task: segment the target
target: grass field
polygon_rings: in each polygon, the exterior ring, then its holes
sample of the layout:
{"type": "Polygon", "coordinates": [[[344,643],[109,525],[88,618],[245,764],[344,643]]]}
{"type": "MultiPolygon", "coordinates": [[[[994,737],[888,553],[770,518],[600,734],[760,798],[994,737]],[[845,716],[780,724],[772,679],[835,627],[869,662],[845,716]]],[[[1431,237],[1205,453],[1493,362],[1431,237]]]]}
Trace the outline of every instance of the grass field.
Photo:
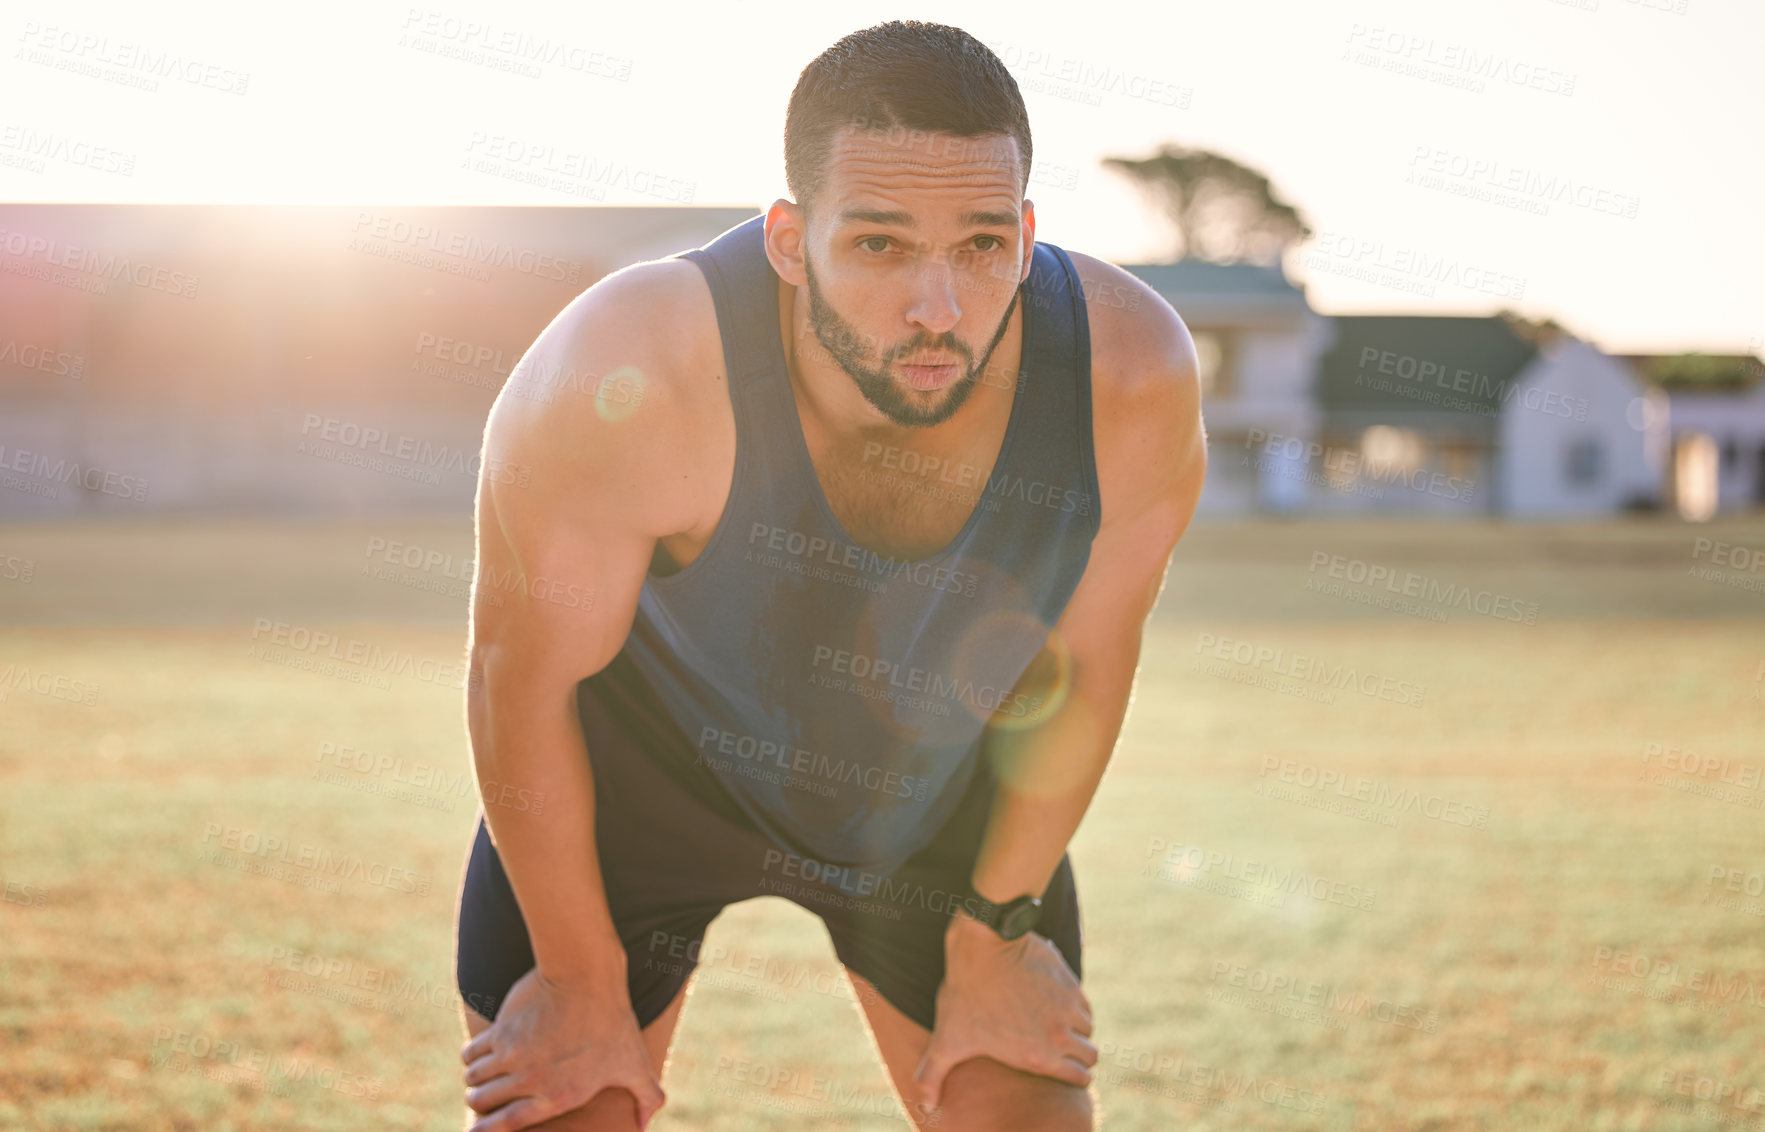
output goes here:
{"type": "MultiPolygon", "coordinates": [[[[1086,927],[1085,981],[1105,1053],[1096,1082],[1106,1129],[1693,1129],[1765,1126],[1765,781],[1765,570],[1740,577],[1715,561],[1715,541],[1765,549],[1765,519],[1693,526],[1655,520],[1559,527],[1399,523],[1197,525],[1182,543],[1144,651],[1138,694],[1109,773],[1072,847],[1086,927]]],[[[0,1127],[59,1129],[458,1129],[463,1125],[451,945],[456,886],[475,815],[460,694],[445,674],[462,659],[469,521],[0,526],[0,1127]],[[266,621],[410,653],[410,673],[362,684],[360,665],[319,673],[250,654],[266,621]],[[362,872],[320,885],[298,855],[273,875],[243,868],[267,839],[361,858],[362,872]],[[455,565],[363,574],[377,539],[449,553],[455,565]]],[[[902,1128],[816,917],[764,896],[725,911],[708,944],[723,949],[695,981],[664,1082],[671,1098],[655,1129],[902,1128]]]]}

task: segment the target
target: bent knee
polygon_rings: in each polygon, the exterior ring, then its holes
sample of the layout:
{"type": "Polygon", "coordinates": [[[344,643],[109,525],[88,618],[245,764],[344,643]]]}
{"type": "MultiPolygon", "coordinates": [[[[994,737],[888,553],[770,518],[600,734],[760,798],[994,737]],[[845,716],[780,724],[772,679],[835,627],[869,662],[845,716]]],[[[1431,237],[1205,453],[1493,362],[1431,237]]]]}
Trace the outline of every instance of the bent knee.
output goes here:
{"type": "MultiPolygon", "coordinates": [[[[604,1089],[583,1106],[530,1127],[535,1132],[640,1132],[635,1096],[625,1088],[615,1086],[604,1089]]],[[[492,1022],[462,1001],[461,1012],[468,1039],[490,1027],[492,1022]]],[[[468,1108],[464,1127],[468,1129],[482,1116],[468,1108]]]]}
{"type": "Polygon", "coordinates": [[[947,1128],[979,1132],[1030,1130],[1037,1132],[1091,1132],[1094,1120],[1092,1099],[1087,1088],[1009,1067],[988,1057],[968,1059],[952,1068],[945,1082],[938,1123],[947,1128]]]}
{"type": "MultiPolygon", "coordinates": [[[[534,1132],[641,1132],[638,1122],[636,1101],[632,1093],[622,1087],[613,1086],[604,1089],[583,1106],[529,1127],[534,1132]]],[[[469,1129],[482,1115],[469,1110],[465,1127],[469,1129]]]]}
{"type": "Polygon", "coordinates": [[[534,1132],[641,1132],[638,1122],[635,1097],[623,1087],[610,1087],[603,1090],[582,1107],[531,1127],[534,1132]]]}

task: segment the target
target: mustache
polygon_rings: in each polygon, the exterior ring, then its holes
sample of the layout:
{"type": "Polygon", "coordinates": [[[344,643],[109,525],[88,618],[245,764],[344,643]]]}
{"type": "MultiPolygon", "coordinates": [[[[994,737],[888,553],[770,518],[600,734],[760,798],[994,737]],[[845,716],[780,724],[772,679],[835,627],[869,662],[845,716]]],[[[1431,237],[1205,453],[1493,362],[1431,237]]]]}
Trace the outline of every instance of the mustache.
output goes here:
{"type": "Polygon", "coordinates": [[[894,348],[881,357],[885,365],[918,353],[947,352],[959,356],[965,368],[972,366],[973,352],[949,332],[931,339],[923,333],[908,342],[894,348]]]}

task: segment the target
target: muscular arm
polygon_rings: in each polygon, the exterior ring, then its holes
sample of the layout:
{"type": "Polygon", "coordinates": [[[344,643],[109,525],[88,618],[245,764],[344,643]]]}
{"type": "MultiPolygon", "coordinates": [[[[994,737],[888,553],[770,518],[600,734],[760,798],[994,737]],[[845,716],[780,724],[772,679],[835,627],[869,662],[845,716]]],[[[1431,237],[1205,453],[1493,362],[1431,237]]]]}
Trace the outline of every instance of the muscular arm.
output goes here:
{"type": "MultiPolygon", "coordinates": [[[[1194,351],[1186,329],[1169,305],[1126,272],[1074,254],[1081,276],[1141,297],[1140,313],[1091,307],[1093,411],[1102,515],[1084,574],[1039,658],[1013,691],[1042,696],[1052,709],[1028,728],[1000,718],[984,734],[982,748],[998,783],[971,880],[978,894],[996,903],[1045,890],[1100,781],[1131,697],[1144,625],[1156,601],[1171,552],[1194,512],[1207,466],[1194,351]],[[1050,672],[1065,681],[1053,687],[1050,672]]],[[[952,1065],[983,1055],[1015,1068],[1083,1087],[1097,1058],[1090,1012],[1074,975],[1048,940],[1033,933],[1008,942],[958,909],[945,935],[946,974],[938,996],[936,1029],[915,1075],[925,1103],[936,1105],[952,1065]]]]}
{"type": "Polygon", "coordinates": [[[476,503],[477,553],[469,643],[467,723],[489,831],[522,911],[541,975],[559,982],[589,979],[624,986],[625,956],[610,919],[594,837],[594,786],[575,703],[576,684],[604,667],[624,645],[656,538],[691,526],[693,504],[682,488],[679,436],[687,430],[668,375],[679,364],[678,308],[698,269],[680,261],[639,266],[604,280],[578,298],[542,333],[509,381],[540,386],[539,390],[505,389],[489,415],[476,503]]]}
{"type": "MultiPolygon", "coordinates": [[[[1048,644],[1046,655],[1063,652],[1068,667],[1065,693],[1053,715],[1027,730],[989,729],[983,750],[1000,784],[972,878],[978,894],[995,902],[1045,890],[1101,779],[1131,698],[1145,623],[1158,598],[1171,553],[1194,513],[1207,466],[1194,348],[1186,328],[1166,302],[1129,274],[1087,257],[1073,256],[1081,272],[1140,296],[1140,311],[1092,308],[1093,391],[1102,515],[1087,567],[1048,644]]],[[[969,930],[959,915],[951,930],[969,930]]]]}

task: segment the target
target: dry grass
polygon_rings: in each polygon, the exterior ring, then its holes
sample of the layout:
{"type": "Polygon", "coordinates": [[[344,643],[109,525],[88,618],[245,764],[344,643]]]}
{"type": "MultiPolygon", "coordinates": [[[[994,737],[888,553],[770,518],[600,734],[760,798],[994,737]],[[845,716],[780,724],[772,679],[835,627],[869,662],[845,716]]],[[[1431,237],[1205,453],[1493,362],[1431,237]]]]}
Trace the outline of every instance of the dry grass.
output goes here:
{"type": "MultiPolygon", "coordinates": [[[[1733,1125],[1750,1114],[1677,1095],[1665,1070],[1765,1089],[1765,1003],[1739,980],[1765,981],[1764,896],[1729,909],[1704,902],[1713,865],[1765,875],[1760,811],[1639,780],[1648,742],[1765,766],[1764,594],[1688,575],[1698,534],[1765,547],[1765,522],[1694,528],[1663,522],[1518,529],[1486,524],[1259,524],[1199,527],[1186,539],[1146,647],[1138,699],[1110,772],[1073,846],[1087,931],[1086,982],[1108,1048],[1098,1087],[1109,1129],[1686,1129],[1733,1125]],[[1318,554],[1337,554],[1538,603],[1533,626],[1452,610],[1442,623],[1307,590],[1318,554]],[[1228,638],[1427,686],[1419,708],[1347,691],[1324,704],[1195,669],[1198,643],[1228,638]],[[1263,795],[1282,759],[1487,810],[1485,830],[1405,811],[1374,821],[1263,795]],[[1160,847],[1186,845],[1372,893],[1370,909],[1289,893],[1281,908],[1187,884],[1226,880],[1223,862],[1194,875],[1160,847]],[[1238,966],[1337,1000],[1305,1018],[1255,1008],[1293,1000],[1229,984],[1238,966]],[[1604,948],[1647,956],[1665,973],[1644,977],[1594,962],[1604,948]],[[1672,992],[1672,963],[1740,990],[1672,992]]],[[[464,773],[468,766],[458,691],[401,675],[381,689],[248,657],[256,618],[289,621],[446,663],[461,654],[463,601],[359,574],[369,538],[393,538],[469,557],[470,526],[453,520],[391,524],[161,524],[0,528],[0,553],[32,560],[32,581],[0,580],[0,673],[9,665],[98,685],[91,705],[10,685],[0,706],[0,1027],[0,1126],[62,1129],[458,1129],[460,1115],[451,920],[475,799],[447,788],[419,790],[438,809],[313,779],[325,742],[464,773]],[[333,893],[200,860],[211,823],[344,853],[428,882],[426,894],[345,878],[333,893]],[[183,1033],[233,1045],[192,1072],[163,1058],[183,1033]],[[277,986],[271,959],[295,950],[334,964],[277,986]]],[[[887,1096],[852,1002],[839,993],[831,947],[814,916],[772,897],[727,910],[711,939],[731,952],[695,983],[665,1082],[671,1097],[657,1130],[906,1126],[870,1111],[887,1096]],[[798,1074],[769,1092],[733,1079],[726,1057],[798,1074]],[[772,961],[773,977],[748,973],[748,954],[772,961]]]]}

